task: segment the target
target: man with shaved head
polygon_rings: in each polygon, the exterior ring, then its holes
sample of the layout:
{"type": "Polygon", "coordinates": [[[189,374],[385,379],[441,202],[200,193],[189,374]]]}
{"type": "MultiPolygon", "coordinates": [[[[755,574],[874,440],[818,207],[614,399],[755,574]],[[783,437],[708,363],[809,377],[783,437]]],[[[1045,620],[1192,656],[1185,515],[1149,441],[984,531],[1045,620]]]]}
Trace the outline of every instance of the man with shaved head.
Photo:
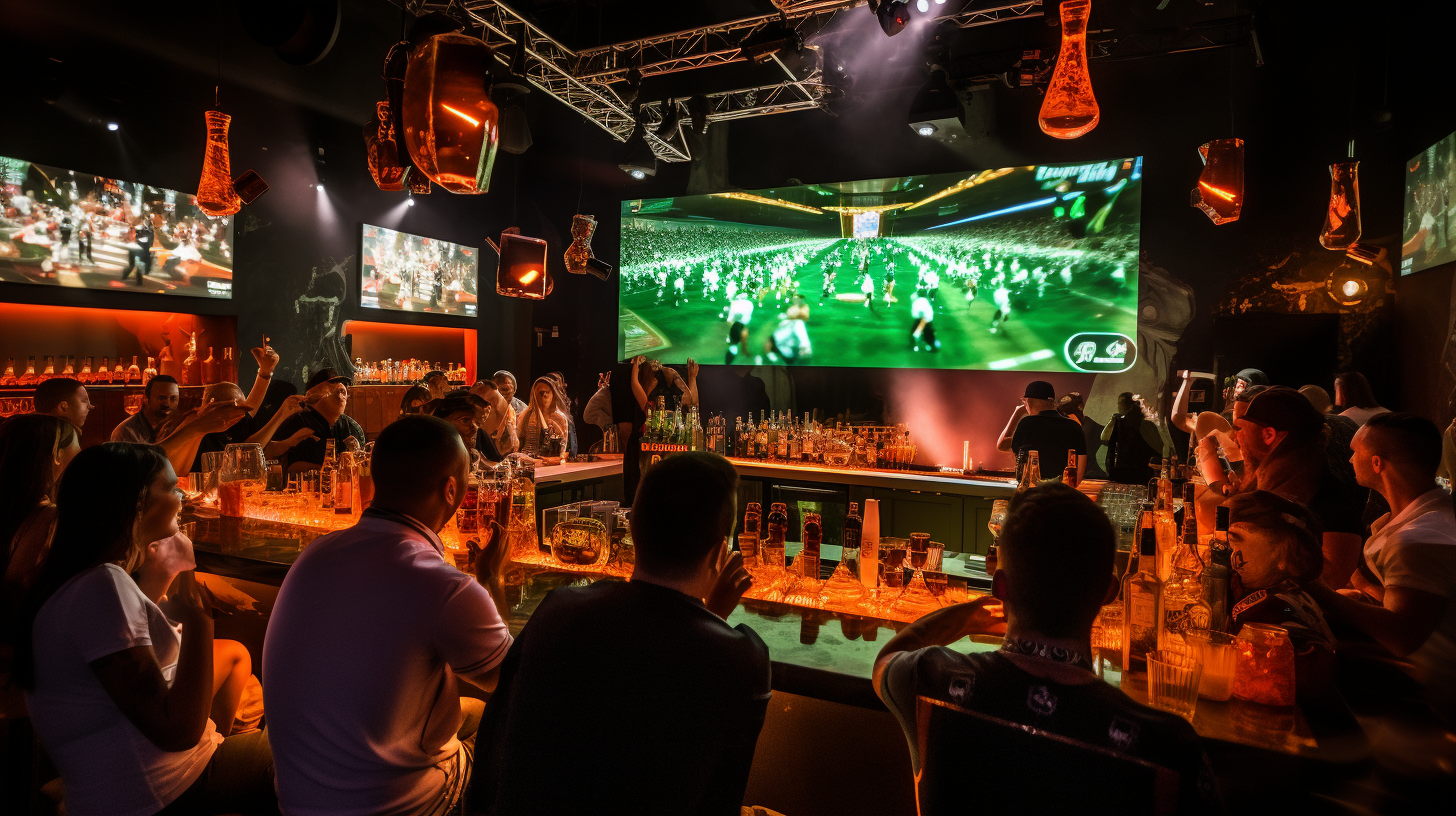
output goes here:
{"type": "Polygon", "coordinates": [[[1456,521],[1450,493],[1434,483],[1442,445],[1440,430],[1429,420],[1411,413],[1386,413],[1371,417],[1354,436],[1352,462],[1359,484],[1381,493],[1392,510],[1372,523],[1372,535],[1364,546],[1362,569],[1357,571],[1353,589],[1335,591],[1320,583],[1310,590],[1328,616],[1356,628],[1415,667],[1414,675],[1425,687],[1436,709],[1449,721],[1456,715],[1456,521]]]}

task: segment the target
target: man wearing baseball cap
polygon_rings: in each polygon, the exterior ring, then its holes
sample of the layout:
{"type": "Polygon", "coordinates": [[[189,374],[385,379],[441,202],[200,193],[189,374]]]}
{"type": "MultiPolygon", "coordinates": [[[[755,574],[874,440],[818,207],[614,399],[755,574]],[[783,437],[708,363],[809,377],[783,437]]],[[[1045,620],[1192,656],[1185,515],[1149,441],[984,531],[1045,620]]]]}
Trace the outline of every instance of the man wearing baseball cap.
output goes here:
{"type": "Polygon", "coordinates": [[[1347,585],[1360,557],[1362,520],[1365,498],[1343,488],[1336,474],[1331,470],[1324,453],[1326,441],[1324,417],[1296,389],[1280,386],[1258,392],[1234,423],[1235,438],[1246,460],[1240,492],[1267,490],[1308,508],[1320,522],[1325,563],[1322,575],[1329,585],[1337,589],[1347,585]]]}
{"type": "Polygon", "coordinates": [[[1018,457],[1025,451],[1037,451],[1043,478],[1049,478],[1060,473],[1067,463],[1068,450],[1076,450],[1078,481],[1083,477],[1087,462],[1087,444],[1081,427],[1077,422],[1062,415],[1056,409],[1056,396],[1054,387],[1048,382],[1037,380],[1028,384],[1021,402],[1009,420],[998,443],[998,450],[1014,452],[1018,457]]]}
{"type": "Polygon", "coordinates": [[[309,431],[295,445],[283,451],[269,449],[269,455],[277,455],[287,471],[296,472],[316,469],[322,465],[326,451],[326,440],[333,439],[337,451],[355,451],[365,444],[365,436],[362,427],[344,412],[348,399],[349,378],[338,375],[333,368],[323,368],[314,373],[308,381],[305,391],[307,408],[284,421],[275,433],[274,439],[288,439],[300,431],[309,431]]]}
{"type": "Polygon", "coordinates": [[[488,406],[482,398],[464,389],[450,392],[442,399],[433,400],[425,406],[426,412],[453,425],[460,434],[467,451],[470,455],[472,467],[483,459],[492,462],[499,462],[504,458],[481,427],[480,420],[485,414],[488,406]]]}

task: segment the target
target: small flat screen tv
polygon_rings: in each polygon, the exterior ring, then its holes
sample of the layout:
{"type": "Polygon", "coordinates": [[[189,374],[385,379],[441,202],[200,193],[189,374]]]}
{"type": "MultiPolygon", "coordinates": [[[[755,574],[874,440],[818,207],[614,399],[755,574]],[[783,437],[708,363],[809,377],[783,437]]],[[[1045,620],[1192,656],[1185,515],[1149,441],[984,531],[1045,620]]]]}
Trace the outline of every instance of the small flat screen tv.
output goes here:
{"type": "Polygon", "coordinates": [[[1456,260],[1456,174],[1456,133],[1452,133],[1407,162],[1404,192],[1404,209],[1400,274],[1410,274],[1456,260]]]}
{"type": "Polygon", "coordinates": [[[1045,165],[627,201],[621,207],[618,357],[642,354],[670,363],[752,364],[1048,371],[1123,371],[1135,362],[1142,160],[1134,157],[1070,165],[1045,165]]]}
{"type": "Polygon", "coordinates": [[[233,284],[233,217],[212,218],[196,207],[193,194],[0,156],[0,281],[76,288],[153,293],[231,299],[233,284]]]}
{"type": "Polygon", "coordinates": [[[389,310],[476,317],[478,311],[478,268],[479,252],[476,248],[372,225],[364,224],[362,228],[361,271],[361,306],[389,310]]]}

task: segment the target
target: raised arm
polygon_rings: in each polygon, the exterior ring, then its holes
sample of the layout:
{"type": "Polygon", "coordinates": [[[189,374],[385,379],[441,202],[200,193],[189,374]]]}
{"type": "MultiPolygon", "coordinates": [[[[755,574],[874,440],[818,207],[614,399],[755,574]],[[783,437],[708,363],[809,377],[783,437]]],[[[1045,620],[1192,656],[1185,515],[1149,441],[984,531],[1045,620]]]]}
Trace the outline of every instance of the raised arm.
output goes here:
{"type": "Polygon", "coordinates": [[[647,394],[643,389],[638,376],[640,367],[645,361],[645,357],[639,356],[633,359],[631,373],[631,384],[632,392],[641,410],[646,411],[648,408],[648,399],[647,394]]]}
{"type": "Polygon", "coordinates": [[[156,443],[163,449],[178,476],[187,475],[195,458],[202,438],[206,434],[224,431],[238,421],[247,410],[232,400],[212,402],[183,417],[169,433],[165,427],[161,431],[167,434],[156,443]]]}
{"type": "Polygon", "coordinates": [[[1182,381],[1173,403],[1171,411],[1170,420],[1173,426],[1189,434],[1194,432],[1192,419],[1188,413],[1189,396],[1193,379],[1192,373],[1185,371],[1182,381]]]}
{"type": "Polygon", "coordinates": [[[262,428],[249,437],[246,442],[264,445],[266,450],[278,429],[287,418],[301,411],[304,405],[305,395],[292,395],[284,400],[277,411],[262,428]]]}
{"type": "Polygon", "coordinates": [[[243,404],[249,415],[256,415],[263,402],[279,361],[279,356],[275,350],[266,343],[266,337],[264,347],[251,349],[251,353],[257,362],[258,372],[251,390],[243,404]]]}
{"type": "Polygon", "coordinates": [[[997,443],[997,449],[1001,451],[1011,451],[1013,437],[1016,429],[1021,419],[1027,416],[1028,412],[1024,404],[1018,406],[1009,419],[997,443]]]}

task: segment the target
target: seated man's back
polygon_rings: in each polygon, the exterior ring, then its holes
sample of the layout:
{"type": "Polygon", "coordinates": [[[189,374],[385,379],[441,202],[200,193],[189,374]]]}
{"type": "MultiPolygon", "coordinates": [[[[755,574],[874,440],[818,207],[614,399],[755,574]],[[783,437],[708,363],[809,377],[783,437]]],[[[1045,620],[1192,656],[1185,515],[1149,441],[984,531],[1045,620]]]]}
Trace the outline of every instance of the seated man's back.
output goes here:
{"type": "Polygon", "coordinates": [[[481,746],[469,803],[473,810],[504,813],[686,813],[737,812],[770,693],[768,649],[748,627],[731,628],[697,600],[673,589],[641,581],[610,582],[554,590],[539,606],[503,664],[501,682],[488,707],[481,729],[481,746]]]}

